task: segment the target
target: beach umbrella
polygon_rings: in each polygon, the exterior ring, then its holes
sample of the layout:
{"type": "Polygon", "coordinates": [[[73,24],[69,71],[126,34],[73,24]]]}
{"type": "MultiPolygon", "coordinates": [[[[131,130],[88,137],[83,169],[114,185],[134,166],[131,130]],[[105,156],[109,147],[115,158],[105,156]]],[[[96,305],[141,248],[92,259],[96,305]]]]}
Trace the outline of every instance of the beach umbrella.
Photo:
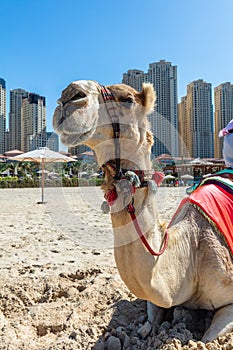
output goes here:
{"type": "Polygon", "coordinates": [[[45,203],[44,198],[44,188],[45,168],[45,164],[47,163],[62,162],[60,163],[67,162],[72,162],[76,160],[72,158],[64,155],[58,152],[53,151],[46,147],[39,147],[41,148],[32,151],[21,154],[11,158],[13,160],[22,162],[23,161],[33,162],[40,163],[41,165],[41,179],[42,197],[41,201],[37,204],[41,204],[45,203]]]}
{"type": "Polygon", "coordinates": [[[0,175],[5,175],[3,176],[7,175],[5,176],[10,176],[10,169],[9,168],[4,171],[0,173],[0,175]]]}
{"type": "Polygon", "coordinates": [[[174,176],[170,174],[164,176],[164,180],[170,180],[175,179],[175,176],[174,176]]]}
{"type": "Polygon", "coordinates": [[[91,173],[91,177],[97,177],[101,174],[97,173],[93,173],[92,175],[91,173]]]}
{"type": "Polygon", "coordinates": [[[195,177],[189,174],[185,174],[181,176],[181,179],[184,180],[193,180],[194,178],[195,177]]]}
{"type": "Polygon", "coordinates": [[[36,172],[39,174],[43,174],[41,173],[47,174],[50,172],[46,170],[43,170],[45,171],[40,170],[36,172]]]}

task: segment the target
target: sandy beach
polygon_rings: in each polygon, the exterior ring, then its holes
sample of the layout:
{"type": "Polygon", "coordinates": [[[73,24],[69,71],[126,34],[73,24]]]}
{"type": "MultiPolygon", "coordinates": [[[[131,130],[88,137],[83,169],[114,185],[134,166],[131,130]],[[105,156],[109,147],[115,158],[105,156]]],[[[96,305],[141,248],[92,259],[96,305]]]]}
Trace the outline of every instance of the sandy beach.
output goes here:
{"type": "MultiPolygon", "coordinates": [[[[176,322],[168,321],[155,333],[151,333],[145,340],[140,334],[140,329],[146,320],[146,303],[134,297],[120,279],[113,256],[113,237],[111,228],[110,215],[102,213],[101,206],[103,195],[100,187],[61,188],[45,188],[45,204],[37,204],[41,195],[40,189],[0,189],[1,204],[0,223],[0,350],[58,350],[93,349],[97,350],[144,349],[233,349],[233,335],[231,334],[223,339],[205,345],[199,341],[204,325],[200,325],[200,317],[206,323],[212,315],[207,313],[198,314],[199,326],[195,325],[195,315],[176,307],[176,322]],[[183,323],[190,323],[190,328],[183,323]]],[[[185,196],[185,188],[181,187],[175,188],[161,187],[156,195],[160,218],[169,221],[180,200],[185,196]]]]}

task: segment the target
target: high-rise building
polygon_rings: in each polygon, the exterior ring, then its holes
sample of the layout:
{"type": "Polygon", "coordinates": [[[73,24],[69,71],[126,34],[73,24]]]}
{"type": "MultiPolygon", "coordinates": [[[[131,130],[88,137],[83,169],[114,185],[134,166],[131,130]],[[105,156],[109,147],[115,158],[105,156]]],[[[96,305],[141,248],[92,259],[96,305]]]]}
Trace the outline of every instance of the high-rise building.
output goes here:
{"type": "MultiPolygon", "coordinates": [[[[180,118],[180,123],[187,123],[185,132],[187,136],[188,134],[190,139],[187,143],[187,147],[190,153],[191,157],[198,158],[196,157],[205,158],[212,158],[214,155],[213,130],[213,116],[212,93],[212,89],[211,84],[200,79],[190,83],[187,87],[186,106],[186,114],[182,120],[180,118]]],[[[186,137],[184,133],[181,137],[185,140],[186,137]]]]}
{"type": "Polygon", "coordinates": [[[148,81],[152,83],[156,92],[156,109],[157,115],[155,115],[153,119],[155,139],[154,150],[154,154],[157,155],[164,153],[168,153],[174,156],[178,156],[178,120],[177,105],[178,101],[177,90],[177,66],[173,66],[171,63],[161,59],[160,61],[149,65],[148,76],[148,81]]]}
{"type": "Polygon", "coordinates": [[[28,95],[22,97],[21,122],[21,151],[26,152],[36,149],[40,147],[45,147],[46,141],[46,112],[45,97],[43,97],[33,93],[28,93],[28,95]]]}
{"type": "Polygon", "coordinates": [[[181,101],[178,105],[178,121],[179,141],[179,153],[181,157],[189,157],[192,153],[192,144],[190,135],[191,125],[190,114],[187,113],[187,96],[181,97],[181,101]]]}
{"type": "Polygon", "coordinates": [[[147,74],[139,70],[130,70],[126,73],[124,73],[122,82],[127,84],[140,91],[143,82],[150,82],[154,87],[156,94],[156,102],[155,111],[149,117],[152,131],[155,137],[155,141],[152,150],[153,154],[157,156],[163,153],[168,153],[174,156],[178,156],[178,120],[177,105],[178,101],[177,90],[177,66],[173,66],[171,63],[164,60],[159,60],[161,61],[149,64],[149,68],[147,74]]]}
{"type": "Polygon", "coordinates": [[[23,97],[27,97],[29,93],[22,89],[15,89],[10,91],[10,102],[9,123],[9,144],[10,150],[12,150],[16,149],[21,150],[21,115],[22,101],[23,97]]]}
{"type": "Polygon", "coordinates": [[[7,129],[5,133],[5,153],[8,149],[9,151],[9,129],[7,129]]]}
{"type": "Polygon", "coordinates": [[[6,124],[6,83],[4,79],[0,78],[0,154],[4,153],[6,151],[5,146],[5,142],[6,124]]]}
{"type": "Polygon", "coordinates": [[[226,82],[221,84],[214,88],[214,102],[215,106],[214,121],[215,126],[214,145],[214,151],[215,149],[214,156],[217,158],[222,158],[223,139],[218,137],[219,131],[226,126],[231,119],[233,119],[233,86],[230,82],[226,82]]]}
{"type": "Polygon", "coordinates": [[[145,82],[145,73],[141,70],[133,69],[135,70],[128,70],[126,74],[125,72],[123,75],[122,83],[123,83],[132,87],[138,91],[141,91],[142,87],[142,83],[145,82]]]}
{"type": "Polygon", "coordinates": [[[80,145],[75,146],[71,147],[68,147],[68,152],[79,157],[81,157],[82,153],[91,151],[91,150],[88,146],[80,144],[80,145]]]}
{"type": "Polygon", "coordinates": [[[53,132],[46,132],[46,147],[47,147],[51,150],[55,151],[55,152],[59,151],[59,138],[57,134],[53,132]]]}

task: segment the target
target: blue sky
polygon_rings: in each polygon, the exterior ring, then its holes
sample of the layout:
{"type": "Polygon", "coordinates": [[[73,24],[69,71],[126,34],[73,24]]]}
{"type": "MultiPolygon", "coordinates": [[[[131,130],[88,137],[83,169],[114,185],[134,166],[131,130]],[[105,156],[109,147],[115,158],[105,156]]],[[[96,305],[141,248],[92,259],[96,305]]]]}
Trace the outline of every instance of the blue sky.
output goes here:
{"type": "Polygon", "coordinates": [[[17,88],[22,88],[28,91],[34,92],[46,97],[48,131],[52,130],[52,115],[58,98],[61,92],[71,81],[81,79],[92,79],[104,84],[109,84],[121,82],[122,74],[129,69],[140,69],[147,71],[149,64],[164,59],[171,62],[178,67],[178,88],[179,98],[186,94],[186,85],[190,82],[200,78],[215,85],[228,81],[233,82],[233,0],[125,0],[111,1],[87,0],[0,0],[1,35],[0,76],[6,80],[8,95],[7,105],[9,110],[9,90],[17,88]]]}

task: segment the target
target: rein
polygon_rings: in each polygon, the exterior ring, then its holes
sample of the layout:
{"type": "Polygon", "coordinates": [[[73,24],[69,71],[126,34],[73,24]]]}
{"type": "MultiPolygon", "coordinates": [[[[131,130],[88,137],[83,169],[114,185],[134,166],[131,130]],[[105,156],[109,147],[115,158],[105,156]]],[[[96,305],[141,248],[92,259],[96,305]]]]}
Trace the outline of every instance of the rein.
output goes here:
{"type": "MultiPolygon", "coordinates": [[[[121,134],[119,119],[112,101],[115,101],[115,98],[111,91],[105,86],[101,86],[101,93],[106,106],[106,109],[111,120],[113,130],[114,138],[115,153],[114,166],[110,161],[104,164],[103,167],[109,166],[114,167],[115,173],[114,180],[118,180],[121,184],[121,191],[125,193],[126,196],[129,195],[132,197],[131,201],[126,207],[127,211],[131,218],[137,233],[142,242],[150,254],[154,256],[159,256],[163,254],[167,247],[168,243],[168,232],[166,231],[165,233],[163,245],[159,252],[155,252],[149,243],[140,226],[135,213],[134,200],[133,194],[134,194],[136,189],[140,187],[144,187],[148,186],[148,181],[144,179],[146,172],[142,171],[143,170],[135,171],[121,170],[121,165],[120,138],[120,132],[121,134]],[[136,185],[135,180],[137,183],[136,185]]],[[[109,205],[112,206],[117,198],[117,194],[116,189],[109,190],[105,195],[105,197],[109,205]]],[[[160,172],[152,172],[152,180],[158,185],[159,185],[163,177],[160,172]]],[[[155,183],[153,186],[156,187],[155,183]]]]}
{"type": "Polygon", "coordinates": [[[136,217],[135,213],[135,209],[132,203],[131,202],[128,206],[127,204],[127,210],[130,215],[133,222],[135,228],[141,240],[146,248],[150,253],[151,255],[155,256],[159,256],[163,254],[166,249],[168,245],[168,233],[166,230],[164,238],[163,246],[159,252],[155,252],[151,246],[150,245],[146,237],[143,233],[136,217]]]}

